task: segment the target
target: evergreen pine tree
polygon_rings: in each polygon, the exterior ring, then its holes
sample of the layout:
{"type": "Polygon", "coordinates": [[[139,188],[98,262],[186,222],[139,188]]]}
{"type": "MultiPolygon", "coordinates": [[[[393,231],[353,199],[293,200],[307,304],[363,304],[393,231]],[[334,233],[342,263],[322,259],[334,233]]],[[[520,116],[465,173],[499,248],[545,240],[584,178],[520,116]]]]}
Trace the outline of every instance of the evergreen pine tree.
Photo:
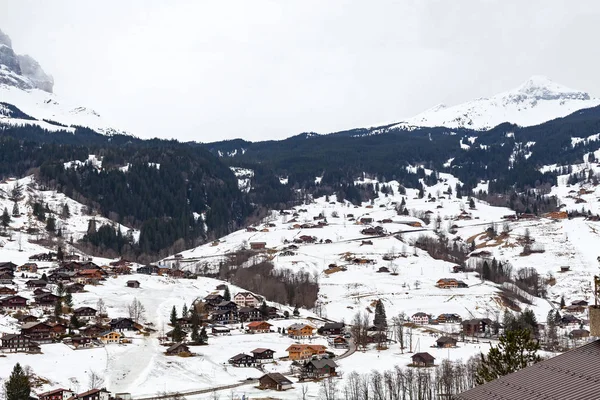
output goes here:
{"type": "Polygon", "coordinates": [[[64,298],[65,302],[66,305],[70,308],[74,307],[73,306],[73,302],[72,295],[70,292],[67,292],[64,298]]]}
{"type": "Polygon", "coordinates": [[[51,233],[54,233],[56,229],[56,221],[54,217],[49,217],[46,222],[46,230],[51,233]]]}
{"type": "Polygon", "coordinates": [[[294,317],[298,317],[300,314],[298,307],[299,306],[296,306],[293,311],[293,315],[294,317]]]}
{"type": "Polygon", "coordinates": [[[6,381],[4,385],[5,387],[5,400],[29,400],[30,396],[31,389],[31,385],[27,376],[22,368],[18,362],[14,367],[10,376],[6,381]]]}
{"type": "Polygon", "coordinates": [[[191,337],[192,343],[197,344],[201,344],[201,339],[199,331],[199,327],[196,325],[192,325],[191,337]]]}
{"type": "Polygon", "coordinates": [[[75,314],[73,314],[70,319],[70,327],[74,329],[78,329],[81,325],[80,321],[79,320],[75,314]]]}
{"type": "Polygon", "coordinates": [[[469,198],[469,207],[470,209],[474,209],[476,208],[475,203],[473,199],[474,198],[469,198]]]}
{"type": "Polygon", "coordinates": [[[384,306],[381,300],[377,300],[375,307],[374,324],[375,327],[379,330],[385,330],[387,327],[386,314],[384,306]]]}
{"type": "Polygon", "coordinates": [[[200,344],[207,344],[208,342],[208,337],[205,326],[204,328],[203,326],[200,333],[200,344]]]}
{"type": "Polygon", "coordinates": [[[69,204],[64,203],[61,212],[61,218],[64,219],[68,219],[70,216],[70,211],[68,205],[69,204]]]}
{"type": "Polygon", "coordinates": [[[59,320],[62,315],[62,299],[60,298],[58,298],[55,304],[54,311],[54,315],[57,321],[59,320]]]}
{"type": "Polygon", "coordinates": [[[230,291],[228,286],[226,286],[224,292],[224,296],[225,301],[231,301],[231,296],[230,291]]]}
{"type": "Polygon", "coordinates": [[[185,334],[182,329],[180,325],[176,324],[172,332],[172,338],[173,342],[180,342],[184,340],[185,334]]]}
{"type": "Polygon", "coordinates": [[[43,273],[41,279],[42,280],[46,281],[47,283],[48,279],[46,273],[43,273]]]}
{"type": "Polygon", "coordinates": [[[177,313],[176,308],[177,307],[173,306],[172,309],[170,316],[170,324],[175,327],[177,324],[177,313]]]}
{"type": "Polygon", "coordinates": [[[560,304],[560,308],[563,309],[567,306],[566,305],[565,301],[564,296],[561,296],[560,304]]]}
{"type": "Polygon", "coordinates": [[[261,316],[263,320],[267,320],[269,316],[269,310],[267,305],[265,301],[263,299],[263,303],[261,305],[260,310],[261,316]]]}
{"type": "Polygon", "coordinates": [[[14,202],[13,208],[12,211],[12,216],[14,217],[18,217],[20,216],[20,212],[19,207],[17,202],[14,202]]]}
{"type": "Polygon", "coordinates": [[[182,308],[182,317],[185,318],[188,316],[188,311],[187,304],[184,304],[182,308]]]}
{"type": "Polygon", "coordinates": [[[11,218],[6,207],[5,207],[3,212],[1,216],[0,217],[0,222],[2,226],[6,229],[9,225],[11,221],[11,218]]]}
{"type": "Polygon", "coordinates": [[[529,331],[525,330],[516,330],[512,331],[508,331],[500,337],[498,346],[491,348],[487,356],[481,355],[481,363],[476,372],[476,380],[479,385],[493,380],[531,365],[541,360],[537,352],[540,348],[539,344],[536,340],[532,340],[529,331]]]}
{"type": "Polygon", "coordinates": [[[546,341],[548,350],[553,350],[558,343],[558,335],[556,322],[555,317],[553,310],[550,310],[547,315],[546,336],[546,341]]]}

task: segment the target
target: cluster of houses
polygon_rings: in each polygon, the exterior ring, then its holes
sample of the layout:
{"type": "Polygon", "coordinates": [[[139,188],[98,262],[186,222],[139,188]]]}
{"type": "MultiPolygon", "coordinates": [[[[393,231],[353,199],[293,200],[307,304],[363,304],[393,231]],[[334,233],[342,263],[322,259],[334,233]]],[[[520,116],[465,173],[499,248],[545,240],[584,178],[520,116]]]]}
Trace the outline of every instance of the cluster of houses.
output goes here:
{"type": "Polygon", "coordinates": [[[128,398],[130,395],[126,393],[113,395],[104,388],[98,389],[92,389],[78,394],[78,393],[68,389],[59,388],[46,392],[38,394],[37,396],[39,400],[104,400],[128,398]]]}
{"type": "MultiPolygon", "coordinates": [[[[19,266],[11,262],[0,263],[0,276],[5,278],[0,287],[0,312],[10,313],[16,318],[19,325],[19,332],[1,335],[0,340],[0,352],[41,352],[40,345],[60,341],[76,349],[124,342],[123,331],[144,329],[129,318],[109,319],[107,315],[100,315],[93,307],[80,307],[67,311],[77,323],[77,327],[63,317],[64,297],[52,292],[51,287],[63,286],[64,295],[82,292],[86,285],[99,283],[108,276],[115,275],[128,274],[132,271],[122,260],[112,263],[108,266],[101,267],[90,261],[77,261],[70,260],[62,262],[55,268],[42,275],[42,279],[30,279],[25,282],[25,290],[30,293],[21,293],[13,280],[15,272],[28,273],[38,273],[38,265],[32,261],[19,266]],[[57,318],[53,311],[58,304],[61,304],[61,315],[57,318]],[[30,313],[38,309],[41,313],[30,313]],[[44,318],[32,314],[47,316],[44,318]]],[[[52,254],[43,254],[31,256],[37,260],[52,259],[52,254]]],[[[127,285],[133,287],[139,287],[139,281],[129,281],[127,285]]]]}

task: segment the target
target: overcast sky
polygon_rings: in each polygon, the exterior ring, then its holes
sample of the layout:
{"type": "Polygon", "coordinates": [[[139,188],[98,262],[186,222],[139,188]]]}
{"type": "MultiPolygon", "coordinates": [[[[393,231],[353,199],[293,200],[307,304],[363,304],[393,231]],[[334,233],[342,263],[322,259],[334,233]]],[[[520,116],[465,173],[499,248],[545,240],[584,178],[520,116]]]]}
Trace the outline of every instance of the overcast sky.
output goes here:
{"type": "Polygon", "coordinates": [[[596,43],[600,35],[600,1],[445,1],[406,0],[402,1],[258,1],[84,1],[0,0],[0,28],[11,37],[16,53],[32,55],[55,80],[55,92],[61,97],[95,109],[110,121],[140,137],[160,137],[202,141],[212,141],[240,137],[252,140],[282,138],[310,130],[322,133],[399,121],[440,103],[451,105],[514,88],[532,75],[544,75],[567,86],[600,95],[600,54],[596,43]]]}

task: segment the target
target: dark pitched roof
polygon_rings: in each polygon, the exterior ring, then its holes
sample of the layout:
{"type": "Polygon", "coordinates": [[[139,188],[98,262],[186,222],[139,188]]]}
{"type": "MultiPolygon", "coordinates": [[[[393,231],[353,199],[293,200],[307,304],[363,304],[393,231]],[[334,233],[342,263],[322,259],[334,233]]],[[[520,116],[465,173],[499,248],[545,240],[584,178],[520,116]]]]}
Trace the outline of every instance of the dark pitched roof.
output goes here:
{"type": "Polygon", "coordinates": [[[325,358],[323,359],[310,360],[307,364],[312,364],[315,368],[320,369],[326,366],[328,366],[331,368],[337,368],[337,364],[334,361],[330,359],[325,358]]]}
{"type": "Polygon", "coordinates": [[[600,365],[598,361],[600,354],[600,339],[554,357],[474,388],[456,396],[457,400],[501,399],[506,400],[537,399],[596,399],[600,390],[600,380],[598,376],[600,372],[600,365]]]}
{"type": "Polygon", "coordinates": [[[424,360],[425,361],[429,362],[430,361],[432,362],[436,359],[432,355],[426,352],[419,352],[421,353],[416,353],[412,356],[413,360],[415,358],[420,358],[424,360]]]}
{"type": "Polygon", "coordinates": [[[283,385],[290,385],[293,383],[283,375],[279,373],[269,373],[260,378],[268,377],[277,383],[283,385]]]}
{"type": "Polygon", "coordinates": [[[252,356],[242,353],[240,353],[230,358],[231,361],[236,361],[250,357],[251,359],[252,357],[252,356]]]}
{"type": "Polygon", "coordinates": [[[453,344],[457,342],[457,340],[451,337],[446,336],[442,336],[435,341],[438,343],[453,343],[453,344]]]}
{"type": "Polygon", "coordinates": [[[274,352],[273,350],[265,348],[257,348],[250,352],[254,354],[260,354],[269,351],[274,352]]]}

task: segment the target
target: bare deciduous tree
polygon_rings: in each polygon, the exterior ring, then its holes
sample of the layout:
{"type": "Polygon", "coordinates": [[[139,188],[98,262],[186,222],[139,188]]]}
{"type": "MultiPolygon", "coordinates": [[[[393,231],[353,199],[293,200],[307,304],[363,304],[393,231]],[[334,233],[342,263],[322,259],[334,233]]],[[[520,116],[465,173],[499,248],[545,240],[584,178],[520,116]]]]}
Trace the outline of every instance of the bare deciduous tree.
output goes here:
{"type": "Polygon", "coordinates": [[[88,384],[89,390],[101,388],[104,383],[104,378],[100,376],[96,371],[90,370],[88,374],[88,384]]]}
{"type": "Polygon", "coordinates": [[[136,298],[134,298],[134,299],[130,305],[128,305],[128,309],[129,317],[136,323],[140,322],[139,321],[144,319],[145,309],[145,308],[141,302],[136,298]]]}

